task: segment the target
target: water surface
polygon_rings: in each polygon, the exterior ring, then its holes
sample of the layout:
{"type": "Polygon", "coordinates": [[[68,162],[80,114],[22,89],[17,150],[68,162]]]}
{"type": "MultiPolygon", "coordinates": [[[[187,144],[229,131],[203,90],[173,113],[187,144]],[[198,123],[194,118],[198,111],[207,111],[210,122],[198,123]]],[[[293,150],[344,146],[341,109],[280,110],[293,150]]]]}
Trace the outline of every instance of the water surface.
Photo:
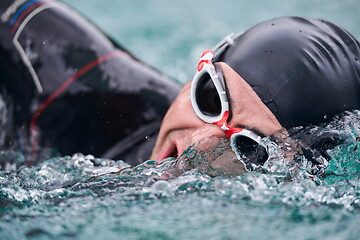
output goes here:
{"type": "Polygon", "coordinates": [[[346,137],[346,141],[333,149],[326,152],[330,157],[328,166],[321,176],[309,175],[310,170],[304,159],[300,157],[295,165],[279,162],[262,170],[231,177],[220,174],[211,178],[202,162],[191,170],[171,172],[176,174],[164,178],[163,172],[173,169],[179,161],[193,161],[199,163],[198,153],[191,147],[180,159],[170,158],[159,164],[149,161],[132,169],[125,162],[95,158],[78,154],[73,156],[50,159],[33,167],[24,166],[23,156],[3,151],[2,161],[9,157],[12,163],[4,167],[0,173],[0,239],[197,239],[359,239],[360,209],[360,124],[360,111],[355,111],[335,120],[330,125],[311,128],[318,132],[334,132],[346,137]]]}

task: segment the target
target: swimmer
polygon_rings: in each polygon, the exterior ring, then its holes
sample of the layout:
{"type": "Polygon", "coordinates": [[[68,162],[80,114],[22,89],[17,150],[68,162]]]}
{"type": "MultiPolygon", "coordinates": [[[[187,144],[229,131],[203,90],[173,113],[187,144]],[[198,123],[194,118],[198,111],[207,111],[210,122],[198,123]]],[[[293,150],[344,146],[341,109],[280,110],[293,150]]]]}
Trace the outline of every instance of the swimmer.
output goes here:
{"type": "Polygon", "coordinates": [[[144,161],[151,154],[162,119],[168,108],[180,90],[179,85],[149,66],[140,61],[125,49],[117,44],[79,14],[61,2],[42,0],[3,0],[0,4],[0,77],[0,110],[1,116],[0,129],[1,133],[0,144],[1,149],[9,149],[29,155],[37,160],[40,158],[40,153],[47,149],[51,153],[45,159],[53,156],[53,150],[62,155],[69,155],[79,152],[105,158],[122,159],[134,165],[144,161]]]}
{"type": "MultiPolygon", "coordinates": [[[[145,160],[151,151],[164,114],[179,91],[179,86],[150,67],[138,60],[122,47],[115,43],[73,10],[56,1],[26,0],[6,1],[0,3],[0,31],[3,37],[0,43],[1,89],[0,110],[2,114],[0,144],[2,149],[8,148],[32,153],[41,149],[55,149],[62,155],[80,152],[106,158],[123,159],[132,164],[136,164],[145,160]]],[[[214,88],[208,95],[197,91],[199,98],[194,94],[190,102],[190,83],[185,86],[166,115],[151,158],[158,160],[171,156],[179,156],[186,147],[209,136],[224,137],[224,131],[216,125],[210,123],[215,118],[206,116],[207,107],[222,107],[215,114],[232,128],[241,126],[248,137],[258,142],[258,136],[276,136],[281,139],[287,136],[287,130],[294,126],[316,124],[346,110],[359,108],[358,42],[342,28],[321,20],[297,18],[281,18],[261,23],[240,36],[230,38],[215,52],[216,56],[204,55],[209,66],[223,71],[227,94],[212,106],[207,100],[201,101],[203,95],[211,98],[214,88]],[[226,97],[230,103],[226,108],[226,97]]],[[[207,71],[200,69],[196,82],[201,83],[201,75],[207,71]]]]}
{"type": "MultiPolygon", "coordinates": [[[[301,142],[289,138],[289,130],[294,127],[320,124],[345,111],[360,108],[360,50],[358,41],[344,29],[330,22],[318,19],[295,17],[283,17],[260,23],[242,34],[229,36],[212,50],[205,51],[201,57],[193,80],[185,85],[165,116],[151,159],[159,161],[171,157],[179,157],[187,147],[208,138],[229,138],[233,150],[238,160],[254,151],[261,154],[255,158],[256,164],[263,164],[267,159],[267,145],[260,140],[264,137],[270,137],[274,143],[290,147],[293,154],[302,154],[308,146],[301,142]]],[[[213,148],[217,141],[211,140],[206,147],[213,148]]],[[[254,163],[244,162],[249,171],[254,163]]]]}

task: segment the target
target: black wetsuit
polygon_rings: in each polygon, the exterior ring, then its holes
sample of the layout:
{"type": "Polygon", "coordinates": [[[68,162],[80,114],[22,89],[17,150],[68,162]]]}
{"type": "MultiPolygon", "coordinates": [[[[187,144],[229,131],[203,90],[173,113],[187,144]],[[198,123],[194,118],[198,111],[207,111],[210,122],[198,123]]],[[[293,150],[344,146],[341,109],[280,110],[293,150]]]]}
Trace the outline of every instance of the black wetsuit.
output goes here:
{"type": "Polygon", "coordinates": [[[0,143],[1,149],[14,148],[25,152],[48,148],[54,149],[63,155],[79,152],[107,158],[122,159],[133,164],[146,160],[151,151],[164,114],[180,89],[179,85],[133,57],[130,53],[115,43],[80,15],[62,3],[50,0],[1,0],[0,5],[0,98],[0,126],[1,130],[0,143]]]}

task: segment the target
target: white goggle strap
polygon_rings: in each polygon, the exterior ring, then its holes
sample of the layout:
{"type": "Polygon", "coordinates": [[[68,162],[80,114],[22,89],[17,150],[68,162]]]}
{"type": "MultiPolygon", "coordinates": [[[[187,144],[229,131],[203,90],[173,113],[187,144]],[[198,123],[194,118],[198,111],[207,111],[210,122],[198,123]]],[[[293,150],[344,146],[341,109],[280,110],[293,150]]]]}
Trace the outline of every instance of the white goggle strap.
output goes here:
{"type": "Polygon", "coordinates": [[[228,35],[213,48],[212,50],[214,53],[214,59],[218,59],[216,58],[223,53],[226,49],[234,43],[235,39],[241,35],[243,33],[234,34],[236,33],[231,33],[228,35]]]}

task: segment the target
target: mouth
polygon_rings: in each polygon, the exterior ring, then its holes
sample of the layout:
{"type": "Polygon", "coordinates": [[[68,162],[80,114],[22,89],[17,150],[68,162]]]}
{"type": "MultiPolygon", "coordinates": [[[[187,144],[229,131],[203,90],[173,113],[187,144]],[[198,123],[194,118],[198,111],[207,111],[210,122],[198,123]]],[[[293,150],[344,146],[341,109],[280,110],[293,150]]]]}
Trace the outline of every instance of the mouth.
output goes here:
{"type": "MultiPolygon", "coordinates": [[[[175,141],[168,142],[162,149],[162,150],[155,161],[160,161],[167,158],[171,157],[178,158],[192,143],[187,141],[183,141],[185,142],[175,140],[175,141]]],[[[203,151],[207,151],[215,147],[219,142],[219,138],[217,137],[211,136],[213,137],[206,137],[197,142],[196,147],[197,150],[203,151]]]]}
{"type": "Polygon", "coordinates": [[[179,153],[178,149],[176,145],[177,144],[171,143],[169,145],[164,148],[162,152],[161,152],[156,160],[159,161],[160,161],[167,158],[172,157],[177,158],[179,153]]]}

